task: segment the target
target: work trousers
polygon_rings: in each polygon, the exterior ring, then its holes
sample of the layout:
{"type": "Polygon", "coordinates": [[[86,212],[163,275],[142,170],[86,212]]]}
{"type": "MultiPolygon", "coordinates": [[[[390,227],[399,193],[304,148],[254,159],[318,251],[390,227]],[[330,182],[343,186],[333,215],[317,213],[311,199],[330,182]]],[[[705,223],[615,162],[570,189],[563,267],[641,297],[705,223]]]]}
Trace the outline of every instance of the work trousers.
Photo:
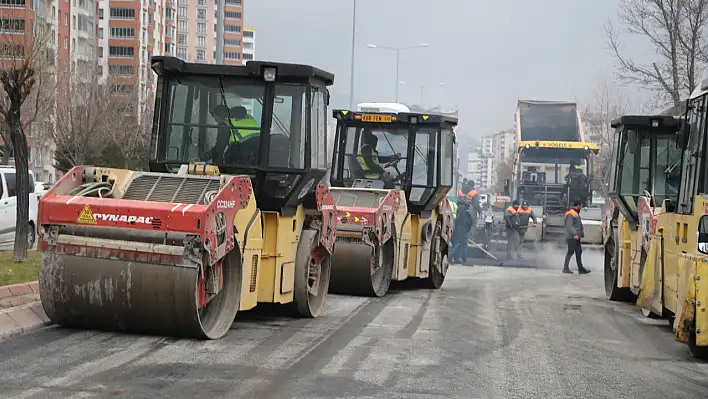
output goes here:
{"type": "Polygon", "coordinates": [[[564,264],[564,270],[569,270],[569,263],[572,256],[575,255],[576,263],[579,271],[583,270],[582,257],[582,248],[580,240],[572,239],[567,239],[567,244],[568,246],[564,264]]]}
{"type": "Polygon", "coordinates": [[[520,250],[519,231],[515,228],[511,228],[507,227],[506,231],[507,241],[507,259],[513,259],[513,255],[515,254],[520,258],[520,250]]]}
{"type": "Polygon", "coordinates": [[[459,262],[463,264],[467,262],[467,254],[468,250],[467,233],[461,232],[454,232],[451,240],[452,242],[452,248],[450,252],[451,261],[455,263],[459,262]]]}

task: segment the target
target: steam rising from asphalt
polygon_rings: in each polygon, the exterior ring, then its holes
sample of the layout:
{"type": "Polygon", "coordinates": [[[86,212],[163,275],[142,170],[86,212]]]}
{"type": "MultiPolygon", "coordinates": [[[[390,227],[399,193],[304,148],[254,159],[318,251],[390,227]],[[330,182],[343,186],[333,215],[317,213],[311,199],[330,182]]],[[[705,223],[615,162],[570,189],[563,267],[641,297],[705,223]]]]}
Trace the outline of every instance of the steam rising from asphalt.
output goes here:
{"type": "MultiPolygon", "coordinates": [[[[554,270],[562,270],[565,257],[567,250],[566,242],[528,242],[524,244],[522,251],[523,259],[506,260],[505,250],[493,250],[492,253],[503,262],[503,266],[515,267],[524,267],[554,270]]],[[[603,269],[603,254],[601,249],[592,247],[583,247],[582,258],[584,266],[597,273],[603,269]]],[[[488,257],[486,259],[470,258],[468,263],[480,265],[497,265],[499,263],[488,257]]],[[[577,271],[577,265],[574,256],[570,261],[569,266],[572,271],[577,271]]]]}

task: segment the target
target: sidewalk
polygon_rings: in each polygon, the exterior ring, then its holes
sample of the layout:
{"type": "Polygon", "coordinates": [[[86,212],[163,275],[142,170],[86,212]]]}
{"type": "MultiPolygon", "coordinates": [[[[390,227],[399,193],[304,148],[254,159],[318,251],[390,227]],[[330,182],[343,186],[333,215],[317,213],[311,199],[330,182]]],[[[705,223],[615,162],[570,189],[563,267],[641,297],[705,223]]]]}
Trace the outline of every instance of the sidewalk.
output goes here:
{"type": "Polygon", "coordinates": [[[51,324],[43,309],[39,299],[39,292],[38,283],[36,282],[26,283],[0,287],[0,340],[4,339],[38,328],[51,324]]]}

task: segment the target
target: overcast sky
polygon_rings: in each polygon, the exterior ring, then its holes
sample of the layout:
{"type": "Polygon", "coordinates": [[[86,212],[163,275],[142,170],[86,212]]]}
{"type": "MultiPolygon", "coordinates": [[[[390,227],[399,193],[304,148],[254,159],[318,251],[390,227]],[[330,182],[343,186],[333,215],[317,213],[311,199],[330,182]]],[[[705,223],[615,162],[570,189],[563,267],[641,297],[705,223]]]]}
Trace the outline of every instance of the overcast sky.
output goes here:
{"type": "MultiPolygon", "coordinates": [[[[429,43],[429,47],[401,52],[400,80],[411,84],[434,85],[445,81],[443,88],[426,88],[424,101],[427,105],[458,104],[460,111],[460,133],[476,137],[513,126],[513,116],[517,99],[560,100],[586,100],[591,86],[605,74],[612,73],[613,60],[605,41],[603,24],[616,15],[617,0],[572,1],[563,0],[357,0],[356,66],[355,71],[355,102],[374,101],[393,101],[395,97],[395,52],[367,48],[368,43],[394,47],[429,43]]],[[[314,64],[335,74],[335,86],[330,88],[333,106],[348,107],[351,51],[352,0],[245,0],[245,24],[257,27],[256,59],[314,64]]],[[[420,88],[400,86],[400,101],[419,103],[420,88]]]]}

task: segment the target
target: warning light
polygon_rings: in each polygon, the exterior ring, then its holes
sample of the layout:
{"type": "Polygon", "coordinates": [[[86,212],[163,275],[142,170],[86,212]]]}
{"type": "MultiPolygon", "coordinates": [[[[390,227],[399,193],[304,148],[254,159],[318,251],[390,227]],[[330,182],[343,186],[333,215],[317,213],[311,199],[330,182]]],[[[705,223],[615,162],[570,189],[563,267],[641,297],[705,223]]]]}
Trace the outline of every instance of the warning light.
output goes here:
{"type": "Polygon", "coordinates": [[[536,140],[535,144],[537,148],[540,146],[540,141],[538,140],[536,140]]]}

